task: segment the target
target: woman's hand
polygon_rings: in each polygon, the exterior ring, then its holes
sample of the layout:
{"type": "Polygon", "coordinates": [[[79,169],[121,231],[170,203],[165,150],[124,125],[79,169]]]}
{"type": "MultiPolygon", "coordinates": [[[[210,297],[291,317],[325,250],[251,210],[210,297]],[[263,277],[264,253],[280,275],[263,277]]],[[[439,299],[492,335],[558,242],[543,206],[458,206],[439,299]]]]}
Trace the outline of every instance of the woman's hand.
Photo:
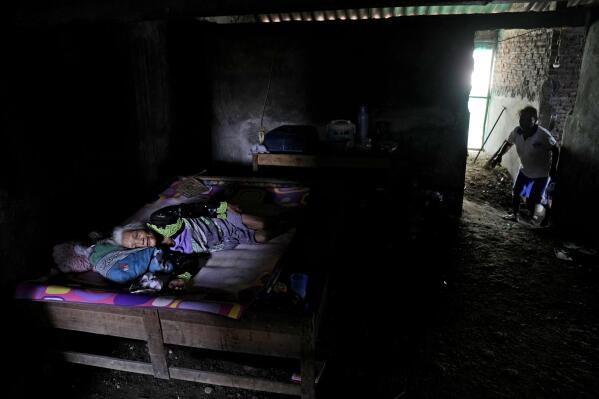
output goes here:
{"type": "Polygon", "coordinates": [[[180,291],[184,289],[186,284],[185,280],[180,278],[175,278],[170,281],[168,285],[168,288],[172,290],[180,291]]]}

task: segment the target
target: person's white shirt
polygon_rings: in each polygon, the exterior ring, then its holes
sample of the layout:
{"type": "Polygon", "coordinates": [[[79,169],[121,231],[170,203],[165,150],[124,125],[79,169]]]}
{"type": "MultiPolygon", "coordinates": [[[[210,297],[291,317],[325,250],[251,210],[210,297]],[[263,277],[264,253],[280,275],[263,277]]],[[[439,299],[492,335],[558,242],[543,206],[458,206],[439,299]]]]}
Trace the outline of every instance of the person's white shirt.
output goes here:
{"type": "Polygon", "coordinates": [[[515,145],[521,164],[521,170],[528,178],[533,178],[548,177],[551,166],[551,156],[552,158],[551,148],[556,145],[556,141],[549,131],[538,125],[536,131],[529,137],[525,139],[524,135],[519,127],[516,127],[510,134],[507,140],[508,143],[515,145]]]}

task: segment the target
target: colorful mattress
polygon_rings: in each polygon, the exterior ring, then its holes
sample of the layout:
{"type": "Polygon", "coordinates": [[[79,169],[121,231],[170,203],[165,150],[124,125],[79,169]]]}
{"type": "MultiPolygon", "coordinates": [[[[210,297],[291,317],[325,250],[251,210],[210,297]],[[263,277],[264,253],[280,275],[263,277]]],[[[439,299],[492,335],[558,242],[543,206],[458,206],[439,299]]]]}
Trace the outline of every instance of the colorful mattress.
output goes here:
{"type": "MultiPolygon", "coordinates": [[[[17,287],[16,298],[43,301],[96,304],[135,307],[153,307],[206,312],[238,319],[259,293],[264,291],[275,280],[282,257],[294,235],[294,229],[264,244],[254,245],[240,245],[232,250],[214,252],[208,262],[193,279],[192,287],[183,294],[176,296],[127,293],[126,287],[111,285],[98,274],[94,272],[71,275],[59,275],[39,281],[24,282],[17,287]]],[[[215,198],[233,201],[247,212],[265,216],[274,216],[290,207],[300,207],[305,206],[310,189],[286,182],[268,182],[256,180],[236,180],[231,178],[192,176],[179,179],[160,195],[157,200],[145,206],[122,224],[138,221],[145,222],[154,211],[163,207],[176,204],[210,200],[215,198]]]]}
{"type": "Polygon", "coordinates": [[[28,282],[17,285],[15,298],[20,299],[26,299],[38,301],[78,303],[109,305],[132,307],[150,307],[191,310],[216,314],[236,319],[240,318],[243,311],[247,305],[236,303],[221,303],[166,296],[155,296],[143,294],[134,294],[123,292],[113,292],[96,288],[74,287],[63,285],[54,285],[39,283],[28,282]]]}
{"type": "Polygon", "coordinates": [[[159,195],[157,200],[143,207],[122,224],[140,221],[145,223],[153,212],[164,207],[183,203],[200,202],[205,202],[216,199],[226,200],[237,204],[247,213],[263,216],[275,216],[286,209],[305,206],[310,193],[310,188],[292,182],[280,181],[262,181],[258,179],[237,180],[233,178],[200,176],[187,176],[176,181],[168,188],[159,195]]]}

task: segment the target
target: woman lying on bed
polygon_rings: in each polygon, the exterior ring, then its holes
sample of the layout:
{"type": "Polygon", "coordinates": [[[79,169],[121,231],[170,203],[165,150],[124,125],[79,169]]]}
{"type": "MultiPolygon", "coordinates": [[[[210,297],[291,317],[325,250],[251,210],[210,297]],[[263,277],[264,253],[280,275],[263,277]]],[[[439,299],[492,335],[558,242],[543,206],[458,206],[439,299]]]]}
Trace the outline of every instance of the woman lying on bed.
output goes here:
{"type": "Polygon", "coordinates": [[[273,230],[258,230],[247,227],[265,228],[265,220],[249,215],[240,213],[238,209],[222,202],[219,207],[211,207],[203,203],[172,206],[161,209],[152,214],[147,225],[151,230],[146,230],[141,223],[114,228],[112,239],[100,241],[95,245],[88,247],[73,243],[67,243],[56,246],[54,252],[55,261],[61,270],[66,272],[94,270],[109,280],[118,283],[135,283],[134,285],[159,291],[166,280],[170,280],[168,286],[172,289],[181,289],[205,264],[210,256],[210,252],[233,248],[242,243],[255,244],[266,242],[277,233],[273,230]]]}
{"type": "Polygon", "coordinates": [[[225,202],[221,202],[218,206],[212,207],[203,203],[177,205],[164,208],[157,211],[152,214],[146,228],[141,224],[133,224],[115,228],[112,237],[114,242],[126,248],[139,248],[163,245],[172,251],[186,254],[212,252],[234,248],[240,244],[257,244],[264,243],[282,232],[282,227],[266,229],[268,220],[249,214],[242,214],[238,208],[225,202]]]}
{"type": "Polygon", "coordinates": [[[91,271],[98,273],[108,280],[118,284],[133,284],[129,291],[138,291],[142,289],[146,291],[161,291],[164,285],[173,290],[183,289],[188,281],[204,266],[210,257],[210,253],[201,253],[185,254],[154,247],[145,247],[132,249],[123,247],[110,240],[103,240],[93,245],[87,246],[74,242],[68,242],[55,246],[53,253],[54,260],[60,270],[65,273],[73,273],[91,271]]]}

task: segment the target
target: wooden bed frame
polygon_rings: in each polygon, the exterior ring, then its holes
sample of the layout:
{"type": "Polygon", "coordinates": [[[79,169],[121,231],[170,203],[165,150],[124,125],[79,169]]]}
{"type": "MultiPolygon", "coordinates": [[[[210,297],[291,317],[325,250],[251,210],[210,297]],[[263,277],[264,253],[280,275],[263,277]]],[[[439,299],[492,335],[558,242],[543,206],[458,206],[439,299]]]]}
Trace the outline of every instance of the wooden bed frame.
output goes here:
{"type": "Polygon", "coordinates": [[[174,309],[152,308],[134,308],[106,305],[44,302],[29,303],[35,306],[41,306],[41,311],[51,327],[56,328],[146,341],[151,363],[68,351],[59,352],[65,361],[80,364],[150,375],[157,378],[184,380],[208,384],[293,395],[309,398],[315,398],[315,340],[324,307],[324,299],[315,312],[303,315],[247,311],[239,321],[214,314],[174,309]],[[169,366],[164,344],[178,345],[186,347],[296,359],[300,362],[302,379],[301,384],[272,381],[264,379],[169,366]]]}
{"type": "MultiPolygon", "coordinates": [[[[248,309],[238,321],[218,315],[186,310],[162,308],[137,308],[109,305],[50,302],[27,302],[41,312],[41,320],[48,321],[50,327],[55,328],[146,341],[151,363],[69,351],[59,352],[65,361],[80,364],[150,375],[157,378],[184,380],[208,384],[293,395],[309,398],[315,398],[315,340],[326,302],[326,277],[320,290],[315,290],[319,295],[319,304],[312,304],[314,310],[307,314],[290,314],[248,309]],[[301,384],[272,381],[264,379],[169,366],[166,355],[165,344],[177,345],[187,347],[295,359],[300,360],[301,384]]],[[[270,186],[290,182],[285,180],[257,178],[242,179],[251,184],[270,186]]],[[[224,181],[237,179],[217,177],[224,181]]]]}

